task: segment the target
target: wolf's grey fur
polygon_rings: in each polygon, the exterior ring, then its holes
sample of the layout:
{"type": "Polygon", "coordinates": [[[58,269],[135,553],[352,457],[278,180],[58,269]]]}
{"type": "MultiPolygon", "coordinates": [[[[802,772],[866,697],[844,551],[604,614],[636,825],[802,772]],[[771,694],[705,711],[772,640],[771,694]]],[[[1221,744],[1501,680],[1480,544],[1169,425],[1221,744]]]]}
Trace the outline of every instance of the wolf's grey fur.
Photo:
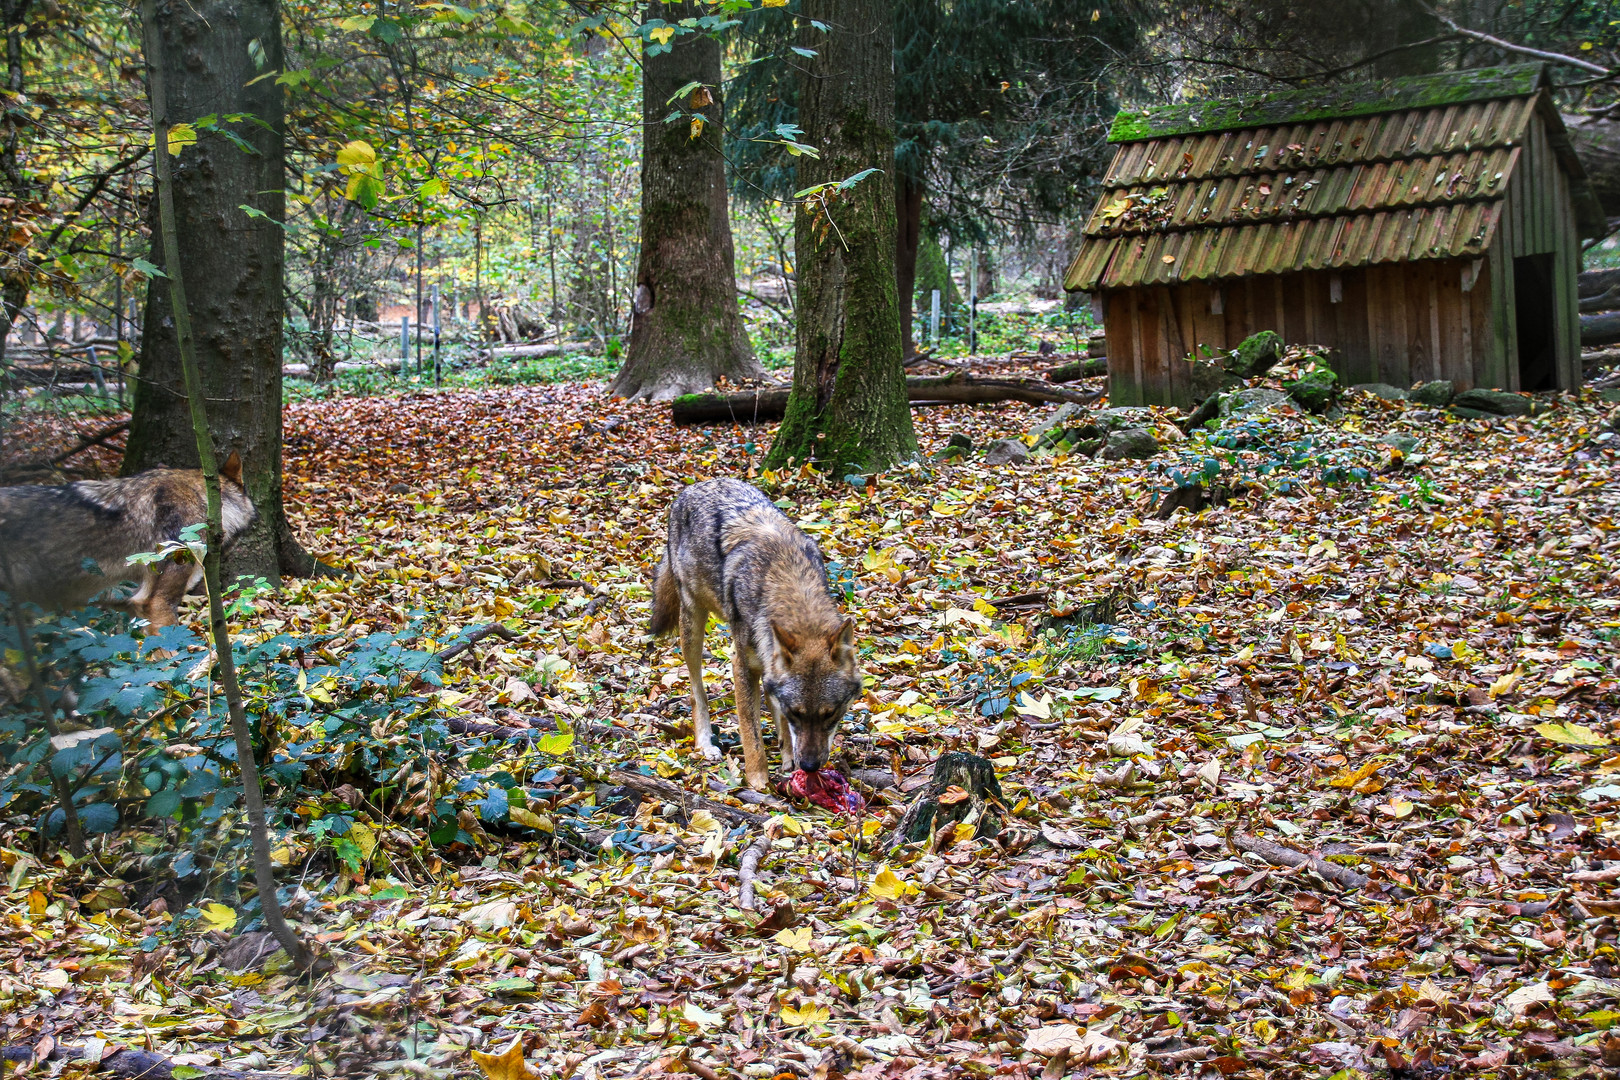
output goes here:
{"type": "MultiPolygon", "coordinates": [[[[164,543],[177,540],[183,528],[206,520],[206,494],[200,470],[154,469],[128,477],[55,486],[0,487],[0,591],[56,611],[82,606],[98,593],[124,580],[135,582],[137,591],[123,604],[155,627],[174,625],[182,596],[201,580],[202,568],[194,563],[130,564],[129,556],[155,550],[164,543]],[[85,569],[86,560],[98,566],[100,575],[85,569]]],[[[233,453],[221,469],[222,515],[227,549],[256,521],[257,514],[240,481],[240,458],[233,453]]]]}
{"type": "Polygon", "coordinates": [[[691,678],[696,745],[711,759],[721,756],[712,735],[702,675],[704,630],[710,612],[727,620],[734,641],[733,672],[747,779],[754,789],[768,790],[770,776],[759,728],[761,691],[775,721],[786,767],[815,772],[827,762],[835,729],[861,687],[853,639],[854,622],[840,614],[828,593],[823,560],[815,542],[794,526],[760,490],[735,479],[716,479],[686,487],[672,506],[665,557],[655,578],[652,633],[664,634],[679,626],[682,650],[691,678]]]}

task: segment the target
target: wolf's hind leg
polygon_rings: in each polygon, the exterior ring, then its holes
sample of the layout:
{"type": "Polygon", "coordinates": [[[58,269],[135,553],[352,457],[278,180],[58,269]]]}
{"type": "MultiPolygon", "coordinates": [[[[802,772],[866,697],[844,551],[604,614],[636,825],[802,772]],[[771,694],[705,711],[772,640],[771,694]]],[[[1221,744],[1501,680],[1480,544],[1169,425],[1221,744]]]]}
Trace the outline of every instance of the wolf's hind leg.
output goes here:
{"type": "MultiPolygon", "coordinates": [[[[732,667],[746,780],[751,788],[765,793],[770,790],[770,772],[760,727],[761,707],[760,678],[758,674],[750,670],[740,656],[741,646],[734,647],[732,667]]],[[[734,642],[742,638],[734,631],[734,642]]]]}
{"type": "Polygon", "coordinates": [[[712,735],[708,705],[703,675],[703,642],[707,614],[698,608],[683,606],[680,616],[680,636],[682,653],[689,671],[693,704],[694,739],[698,749],[710,760],[718,760],[722,754],[712,735]]]}
{"type": "MultiPolygon", "coordinates": [[[[157,571],[150,579],[150,592],[142,599],[139,594],[129,604],[134,613],[148,621],[151,631],[178,624],[177,612],[191,584],[191,567],[173,563],[158,564],[157,571]]],[[[140,592],[147,592],[144,584],[140,592]]]]}

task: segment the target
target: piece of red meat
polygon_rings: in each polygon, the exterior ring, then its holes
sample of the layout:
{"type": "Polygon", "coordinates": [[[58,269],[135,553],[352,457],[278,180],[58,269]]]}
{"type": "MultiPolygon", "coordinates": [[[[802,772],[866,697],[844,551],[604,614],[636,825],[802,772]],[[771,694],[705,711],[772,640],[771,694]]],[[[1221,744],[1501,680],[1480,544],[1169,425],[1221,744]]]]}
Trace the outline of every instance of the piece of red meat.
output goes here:
{"type": "Polygon", "coordinates": [[[782,786],[785,794],[795,797],[806,798],[813,803],[834,812],[859,812],[866,806],[865,800],[837,770],[823,769],[812,774],[799,769],[784,781],[782,786]]]}

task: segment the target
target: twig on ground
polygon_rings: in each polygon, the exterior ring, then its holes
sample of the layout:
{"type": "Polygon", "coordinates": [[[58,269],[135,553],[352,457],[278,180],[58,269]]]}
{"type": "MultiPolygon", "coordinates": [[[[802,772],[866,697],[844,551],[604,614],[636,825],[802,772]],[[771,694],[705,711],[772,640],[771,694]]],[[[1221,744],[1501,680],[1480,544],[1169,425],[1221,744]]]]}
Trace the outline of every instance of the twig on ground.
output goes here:
{"type": "Polygon", "coordinates": [[[105,445],[105,440],[128,429],[130,421],[122,421],[93,434],[82,437],[78,444],[50,459],[49,464],[58,465],[62,463],[93,446],[105,445]]]}
{"type": "Polygon", "coordinates": [[[614,769],[608,774],[611,782],[678,805],[688,812],[701,809],[739,824],[762,827],[768,819],[764,816],[746,811],[696,795],[671,782],[623,769],[614,769]]]}
{"type": "Polygon", "coordinates": [[[490,636],[495,636],[510,643],[518,638],[518,634],[498,623],[491,623],[473,631],[465,640],[441,650],[436,654],[441,663],[445,663],[471,649],[474,645],[490,636]]]}
{"type": "Polygon", "coordinates": [[[755,883],[760,863],[770,849],[772,841],[768,833],[760,836],[744,850],[739,860],[739,872],[740,894],[739,905],[742,910],[754,910],[756,902],[755,883]]]}
{"type": "MultiPolygon", "coordinates": [[[[1235,834],[1230,842],[1237,850],[1257,855],[1272,865],[1294,868],[1306,866],[1321,877],[1348,890],[1362,890],[1370,883],[1368,877],[1348,867],[1328,862],[1315,855],[1309,855],[1281,845],[1243,834],[1235,834]]],[[[1410,891],[1391,885],[1390,890],[1398,896],[1410,896],[1410,891]]]]}

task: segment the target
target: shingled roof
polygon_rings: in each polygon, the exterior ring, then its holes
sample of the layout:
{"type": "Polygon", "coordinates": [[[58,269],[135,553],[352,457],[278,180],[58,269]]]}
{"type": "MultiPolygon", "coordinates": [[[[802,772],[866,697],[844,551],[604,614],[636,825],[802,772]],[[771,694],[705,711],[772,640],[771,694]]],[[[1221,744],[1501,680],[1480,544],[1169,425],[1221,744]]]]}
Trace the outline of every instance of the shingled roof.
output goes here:
{"type": "Polygon", "coordinates": [[[1532,115],[1540,114],[1575,197],[1577,224],[1585,236],[1602,229],[1603,217],[1549,97],[1544,65],[1528,64],[1273,94],[1245,100],[1195,102],[1117,116],[1109,138],[1120,146],[1065,282],[1066,289],[1095,290],[1431,258],[1479,256],[1489,247],[1532,115]]]}

